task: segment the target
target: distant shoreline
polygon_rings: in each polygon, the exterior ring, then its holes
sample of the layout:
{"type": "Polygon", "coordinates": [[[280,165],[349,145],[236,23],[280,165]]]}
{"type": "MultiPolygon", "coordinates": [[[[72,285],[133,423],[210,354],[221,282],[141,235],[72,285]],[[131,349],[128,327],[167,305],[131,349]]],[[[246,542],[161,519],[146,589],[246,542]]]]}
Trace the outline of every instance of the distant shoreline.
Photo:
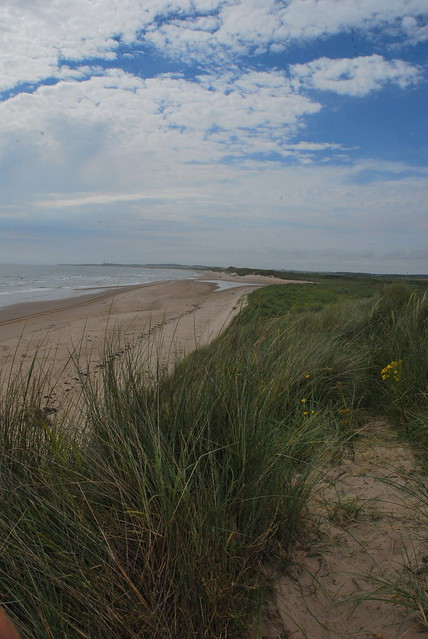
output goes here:
{"type": "Polygon", "coordinates": [[[54,302],[61,300],[61,304],[69,304],[71,300],[95,293],[105,293],[110,290],[116,291],[131,286],[137,286],[160,281],[198,278],[198,272],[191,270],[175,270],[159,268],[149,268],[103,266],[63,265],[50,266],[46,265],[3,265],[0,269],[0,312],[7,307],[43,301],[54,302]]]}
{"type": "Polygon", "coordinates": [[[166,269],[189,270],[204,270],[209,267],[196,267],[188,265],[170,264],[155,264],[125,263],[104,262],[102,263],[59,263],[55,266],[60,266],[89,267],[115,267],[122,268],[120,267],[135,268],[151,268],[166,269]]]}
{"type": "Polygon", "coordinates": [[[182,270],[205,271],[218,273],[229,275],[233,272],[238,273],[244,271],[248,274],[260,275],[267,277],[271,274],[274,274],[281,279],[285,276],[290,277],[313,276],[317,275],[321,276],[344,277],[370,277],[406,279],[428,279],[428,274],[420,273],[381,273],[353,271],[318,271],[308,270],[255,268],[249,267],[224,267],[203,265],[165,264],[153,264],[103,262],[104,263],[58,263],[57,266],[72,266],[111,267],[124,268],[128,267],[133,268],[163,269],[182,270]]]}

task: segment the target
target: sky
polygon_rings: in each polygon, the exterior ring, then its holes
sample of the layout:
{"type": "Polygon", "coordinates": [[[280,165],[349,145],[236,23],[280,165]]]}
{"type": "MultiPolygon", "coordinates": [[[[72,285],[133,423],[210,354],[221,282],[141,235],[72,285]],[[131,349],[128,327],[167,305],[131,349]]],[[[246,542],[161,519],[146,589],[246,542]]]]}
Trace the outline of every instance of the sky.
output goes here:
{"type": "Polygon", "coordinates": [[[391,273],[428,273],[428,68],[428,3],[422,0],[72,0],[2,0],[0,11],[0,263],[116,262],[129,263],[173,263],[303,270],[391,273]]]}

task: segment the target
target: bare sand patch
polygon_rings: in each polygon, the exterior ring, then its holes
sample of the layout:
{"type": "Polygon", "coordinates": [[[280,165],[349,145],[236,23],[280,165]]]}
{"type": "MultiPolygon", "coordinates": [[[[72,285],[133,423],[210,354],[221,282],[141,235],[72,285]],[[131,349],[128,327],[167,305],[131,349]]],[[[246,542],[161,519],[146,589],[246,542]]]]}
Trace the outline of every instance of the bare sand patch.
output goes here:
{"type": "Polygon", "coordinates": [[[397,441],[384,421],[379,420],[369,425],[356,447],[354,459],[346,458],[339,464],[327,470],[310,505],[311,513],[318,522],[316,534],[297,550],[292,568],[284,574],[273,574],[274,596],[266,613],[264,639],[421,639],[428,636],[428,632],[421,627],[416,616],[391,598],[387,601],[379,588],[382,581],[400,583],[403,577],[409,575],[410,565],[415,569],[425,565],[424,560],[428,553],[428,541],[420,517],[427,504],[418,501],[415,490],[414,498],[409,498],[408,486],[412,484],[412,474],[418,466],[408,445],[397,441]]]}
{"type": "Polygon", "coordinates": [[[311,283],[310,281],[294,279],[287,279],[277,278],[273,276],[267,276],[255,274],[241,275],[230,273],[220,273],[213,271],[203,271],[200,275],[200,279],[218,279],[230,282],[239,282],[243,283],[264,285],[281,284],[300,284],[311,283]]]}
{"type": "Polygon", "coordinates": [[[239,311],[247,294],[257,286],[273,283],[271,278],[247,277],[233,279],[243,285],[225,290],[217,290],[216,284],[202,280],[212,277],[220,281],[223,274],[201,273],[200,279],[174,280],[108,290],[97,290],[73,299],[21,304],[0,309],[0,361],[3,377],[19,369],[23,375],[34,366],[36,375],[45,377],[52,392],[46,391],[56,402],[61,391],[69,393],[80,384],[76,373],[76,363],[89,374],[97,373],[105,355],[106,342],[110,344],[110,352],[116,359],[134,352],[144,352],[144,348],[151,348],[156,358],[163,364],[173,363],[197,347],[207,344],[221,332],[239,311]]]}

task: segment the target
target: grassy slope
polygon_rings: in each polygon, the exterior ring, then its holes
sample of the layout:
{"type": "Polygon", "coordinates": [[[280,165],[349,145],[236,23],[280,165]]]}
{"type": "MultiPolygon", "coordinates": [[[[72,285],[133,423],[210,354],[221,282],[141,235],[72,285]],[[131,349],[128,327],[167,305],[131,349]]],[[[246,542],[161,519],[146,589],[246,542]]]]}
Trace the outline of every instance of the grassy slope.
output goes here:
{"type": "Polygon", "coordinates": [[[103,638],[241,638],[266,588],[258,566],[272,553],[284,559],[296,538],[304,533],[305,505],[320,467],[343,451],[350,450],[365,412],[388,412],[421,449],[427,446],[426,408],[428,337],[428,303],[420,281],[386,286],[384,278],[322,276],[313,285],[268,287],[253,293],[245,310],[214,344],[191,355],[168,376],[160,370],[154,380],[143,373],[144,361],[111,362],[105,371],[101,390],[86,382],[86,414],[80,424],[58,424],[41,411],[43,391],[27,379],[10,384],[0,415],[3,441],[0,451],[1,494],[0,533],[0,599],[17,620],[26,637],[103,638]],[[382,379],[379,371],[395,360],[397,373],[382,379]]]}

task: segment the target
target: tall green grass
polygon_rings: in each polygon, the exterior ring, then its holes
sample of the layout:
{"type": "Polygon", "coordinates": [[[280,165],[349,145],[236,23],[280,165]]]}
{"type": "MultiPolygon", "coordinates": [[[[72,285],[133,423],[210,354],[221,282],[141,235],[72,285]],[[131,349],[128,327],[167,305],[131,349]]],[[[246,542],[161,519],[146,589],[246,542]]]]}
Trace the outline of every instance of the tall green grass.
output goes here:
{"type": "MultiPolygon", "coordinates": [[[[274,400],[275,388],[252,350],[252,341],[238,327],[228,338],[180,363],[171,375],[158,368],[155,375],[142,373],[141,362],[108,358],[99,383],[83,375],[85,416],[72,415],[76,423],[57,423],[43,411],[42,394],[18,395],[23,386],[17,383],[7,403],[14,402],[25,429],[14,430],[9,411],[1,415],[2,425],[9,424],[9,446],[0,456],[3,493],[0,520],[0,598],[27,637],[242,637],[264,589],[260,567],[273,553],[284,558],[303,523],[306,502],[320,466],[334,453],[343,437],[330,410],[305,418],[299,403],[288,410],[283,400],[274,400]]],[[[280,394],[287,396],[287,383],[284,379],[280,394]]]]}
{"type": "Polygon", "coordinates": [[[44,412],[43,381],[30,371],[4,383],[0,420],[2,444],[0,448],[0,599],[27,638],[213,638],[244,637],[266,590],[263,566],[272,559],[286,561],[295,541],[304,534],[307,519],[306,504],[323,466],[350,449],[365,411],[389,411],[407,423],[415,407],[425,411],[428,302],[424,295],[407,289],[390,289],[372,298],[340,300],[339,294],[309,293],[303,285],[300,303],[288,287],[270,288],[249,298],[248,307],[211,346],[198,350],[172,368],[128,353],[118,360],[107,352],[99,380],[81,373],[83,387],[79,410],[70,410],[64,418],[44,412]],[[381,379],[380,370],[392,360],[401,360],[399,382],[381,379]],[[271,296],[266,305],[260,305],[260,295],[271,296]]]}

